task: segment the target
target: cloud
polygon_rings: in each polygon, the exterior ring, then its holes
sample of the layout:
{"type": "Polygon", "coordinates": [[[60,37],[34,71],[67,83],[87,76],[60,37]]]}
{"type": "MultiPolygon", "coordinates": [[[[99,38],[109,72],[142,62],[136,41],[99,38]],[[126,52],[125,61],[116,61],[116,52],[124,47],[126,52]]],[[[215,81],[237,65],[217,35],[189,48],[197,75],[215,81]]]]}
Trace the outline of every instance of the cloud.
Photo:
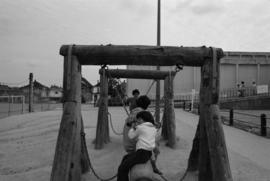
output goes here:
{"type": "Polygon", "coordinates": [[[212,13],[218,13],[224,10],[225,9],[224,2],[220,0],[219,1],[213,0],[182,0],[174,3],[173,2],[174,6],[175,7],[169,8],[172,13],[179,12],[188,12],[192,13],[196,15],[204,15],[212,13]]]}
{"type": "Polygon", "coordinates": [[[156,10],[157,3],[152,2],[154,1],[140,0],[119,0],[119,5],[120,9],[126,11],[134,13],[138,16],[141,17],[146,17],[144,16],[149,15],[153,10],[157,11],[156,10]]]}
{"type": "Polygon", "coordinates": [[[28,62],[27,61],[26,66],[30,68],[34,68],[38,67],[38,64],[32,62],[28,62]]]}
{"type": "Polygon", "coordinates": [[[195,5],[191,7],[192,12],[195,14],[199,15],[203,15],[213,13],[219,13],[224,10],[224,6],[217,4],[208,4],[204,5],[195,5]]]}

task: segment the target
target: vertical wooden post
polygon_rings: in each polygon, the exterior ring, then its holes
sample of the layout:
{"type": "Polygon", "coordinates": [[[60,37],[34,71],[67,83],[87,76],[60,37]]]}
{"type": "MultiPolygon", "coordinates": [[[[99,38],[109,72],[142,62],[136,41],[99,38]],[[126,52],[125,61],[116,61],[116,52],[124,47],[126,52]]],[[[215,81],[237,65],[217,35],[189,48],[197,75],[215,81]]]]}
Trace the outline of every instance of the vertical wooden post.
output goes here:
{"type": "MultiPolygon", "coordinates": [[[[157,80],[156,83],[156,94],[155,109],[155,118],[156,122],[160,122],[160,80],[157,80]]],[[[159,70],[158,68],[157,70],[159,70]]]]}
{"type": "Polygon", "coordinates": [[[219,113],[218,100],[219,102],[219,86],[220,64],[216,54],[216,50],[213,48],[213,59],[207,59],[202,67],[202,75],[200,100],[202,105],[201,107],[200,138],[200,146],[199,169],[199,180],[228,181],[232,181],[232,179],[228,156],[223,129],[219,113]]]}
{"type": "Polygon", "coordinates": [[[201,69],[202,74],[200,90],[201,96],[200,94],[201,115],[200,113],[199,124],[199,146],[198,163],[199,175],[199,179],[197,180],[202,181],[206,180],[209,181],[214,181],[213,179],[211,167],[210,162],[209,148],[206,130],[206,126],[205,119],[207,113],[204,111],[207,111],[205,105],[205,101],[208,101],[206,97],[207,91],[203,86],[203,85],[205,82],[204,80],[203,82],[203,77],[206,78],[206,76],[204,72],[204,68],[206,67],[202,67],[202,71],[201,69]]]}
{"type": "Polygon", "coordinates": [[[81,120],[81,66],[76,56],[72,56],[72,46],[70,46],[68,55],[64,58],[64,79],[63,83],[64,108],[57,141],[54,159],[51,175],[51,181],[81,181],[81,127],[82,129],[81,120]]]}
{"type": "Polygon", "coordinates": [[[23,95],[22,97],[22,108],[21,112],[23,115],[24,111],[25,98],[23,95]]]}
{"type": "Polygon", "coordinates": [[[29,112],[33,112],[33,73],[30,73],[29,76],[29,112]]]}
{"type": "Polygon", "coordinates": [[[11,110],[11,96],[8,96],[8,116],[10,116],[11,110]]]}
{"type": "Polygon", "coordinates": [[[82,173],[85,173],[89,171],[90,169],[90,161],[89,154],[88,154],[86,142],[84,130],[84,126],[82,116],[81,119],[81,167],[82,173]]]}
{"type": "Polygon", "coordinates": [[[101,70],[103,71],[101,75],[100,73],[100,96],[99,103],[98,116],[96,134],[95,145],[95,149],[102,149],[104,145],[104,143],[108,143],[110,141],[109,136],[108,114],[108,79],[105,73],[105,69],[101,70]]]}
{"type": "Polygon", "coordinates": [[[267,130],[266,115],[265,114],[261,114],[261,136],[266,136],[267,134],[267,130]]]}
{"type": "Polygon", "coordinates": [[[173,97],[174,99],[173,86],[173,78],[175,77],[170,75],[165,78],[164,85],[164,112],[163,119],[162,136],[166,139],[168,139],[167,146],[174,148],[176,143],[175,126],[175,119],[174,104],[173,97]]]}
{"type": "Polygon", "coordinates": [[[161,133],[162,137],[164,140],[168,140],[168,100],[166,92],[167,92],[167,85],[168,87],[167,83],[168,83],[165,78],[164,83],[164,107],[163,111],[162,124],[162,128],[161,133]]]}
{"type": "Polygon", "coordinates": [[[188,161],[187,172],[192,171],[190,172],[195,171],[199,170],[198,169],[199,163],[199,156],[200,140],[200,121],[199,119],[199,123],[198,123],[194,139],[193,140],[192,149],[190,153],[190,155],[188,161]]]}
{"type": "Polygon", "coordinates": [[[230,109],[229,118],[229,125],[232,126],[233,126],[234,120],[233,122],[234,117],[233,119],[234,116],[233,113],[233,109],[230,109]]]}

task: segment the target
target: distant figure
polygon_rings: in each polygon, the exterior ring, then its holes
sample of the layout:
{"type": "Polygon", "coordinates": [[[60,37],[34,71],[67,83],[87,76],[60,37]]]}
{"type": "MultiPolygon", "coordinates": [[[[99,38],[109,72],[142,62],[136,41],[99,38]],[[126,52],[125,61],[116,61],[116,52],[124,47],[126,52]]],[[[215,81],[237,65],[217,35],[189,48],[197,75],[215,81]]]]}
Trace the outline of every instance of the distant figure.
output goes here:
{"type": "Polygon", "coordinates": [[[241,90],[239,82],[237,85],[237,96],[240,97],[241,95],[241,90]]]}
{"type": "Polygon", "coordinates": [[[257,86],[255,81],[252,82],[253,95],[256,95],[257,93],[257,86]]]}
{"type": "Polygon", "coordinates": [[[241,91],[240,94],[241,92],[240,97],[244,97],[245,95],[245,82],[243,81],[241,81],[240,90],[241,91]]]}
{"type": "Polygon", "coordinates": [[[98,95],[94,94],[94,108],[96,106],[97,100],[97,96],[98,95]]]}
{"type": "Polygon", "coordinates": [[[139,90],[138,89],[134,89],[132,92],[133,97],[127,99],[126,103],[129,105],[129,110],[132,111],[133,109],[137,107],[136,101],[138,98],[140,94],[139,90]]]}

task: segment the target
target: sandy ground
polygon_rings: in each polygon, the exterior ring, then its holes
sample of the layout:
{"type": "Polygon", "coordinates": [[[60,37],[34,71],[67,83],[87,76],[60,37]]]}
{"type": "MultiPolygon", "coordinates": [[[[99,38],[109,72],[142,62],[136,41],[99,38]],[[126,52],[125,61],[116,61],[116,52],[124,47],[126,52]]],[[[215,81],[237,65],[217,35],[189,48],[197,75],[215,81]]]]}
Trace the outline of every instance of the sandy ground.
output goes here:
{"type": "MultiPolygon", "coordinates": [[[[34,180],[45,181],[49,180],[59,125],[61,118],[62,111],[58,110],[45,112],[34,113],[8,117],[0,120],[0,181],[29,181],[34,180]]],[[[233,177],[235,181],[270,181],[270,139],[263,138],[235,128],[224,126],[224,128],[233,177]]],[[[176,149],[173,150],[164,146],[164,142],[161,143],[161,152],[158,162],[158,166],[163,172],[166,178],[171,181],[178,180],[184,174],[196,127],[198,120],[198,116],[181,110],[176,108],[176,117],[177,135],[179,138],[176,149]]],[[[118,166],[124,153],[121,142],[123,137],[114,134],[111,129],[111,142],[105,146],[103,150],[95,150],[91,143],[95,136],[95,131],[97,119],[97,109],[90,106],[84,106],[82,110],[85,127],[86,137],[89,154],[93,165],[98,174],[103,178],[108,178],[115,174],[118,166]]],[[[119,108],[108,108],[112,115],[113,127],[121,133],[124,120],[126,115],[123,109],[119,108]]],[[[90,173],[85,177],[89,180],[97,180],[93,174],[90,173]]]]}

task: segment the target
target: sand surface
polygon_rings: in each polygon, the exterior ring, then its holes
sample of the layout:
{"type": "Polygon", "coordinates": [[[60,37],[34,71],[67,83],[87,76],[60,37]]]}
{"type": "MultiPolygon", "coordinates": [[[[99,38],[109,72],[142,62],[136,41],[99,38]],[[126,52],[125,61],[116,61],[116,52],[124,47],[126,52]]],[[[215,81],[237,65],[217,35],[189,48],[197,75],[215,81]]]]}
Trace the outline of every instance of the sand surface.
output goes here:
{"type": "MultiPolygon", "coordinates": [[[[51,170],[59,126],[62,114],[62,110],[27,114],[8,117],[0,120],[0,181],[29,181],[33,180],[46,181],[50,179],[51,170]]],[[[231,167],[233,177],[235,181],[270,181],[270,139],[263,138],[235,128],[224,126],[224,129],[231,167]]],[[[176,149],[171,149],[165,146],[165,142],[161,142],[161,152],[158,162],[158,167],[163,171],[164,175],[168,180],[173,181],[179,180],[185,171],[190,150],[198,121],[198,116],[175,108],[176,118],[177,135],[179,138],[176,149]]],[[[97,118],[97,108],[88,105],[84,105],[82,111],[85,127],[87,145],[91,161],[98,174],[103,178],[107,178],[115,175],[119,164],[124,153],[122,145],[122,137],[115,134],[110,129],[111,142],[105,146],[103,150],[95,150],[91,142],[95,137],[95,133],[97,118]]],[[[122,108],[114,107],[108,109],[112,116],[113,126],[117,132],[121,132],[126,114],[122,108]]],[[[85,180],[99,180],[91,173],[85,175],[85,180]]],[[[189,181],[195,179],[185,179],[189,181]]]]}

